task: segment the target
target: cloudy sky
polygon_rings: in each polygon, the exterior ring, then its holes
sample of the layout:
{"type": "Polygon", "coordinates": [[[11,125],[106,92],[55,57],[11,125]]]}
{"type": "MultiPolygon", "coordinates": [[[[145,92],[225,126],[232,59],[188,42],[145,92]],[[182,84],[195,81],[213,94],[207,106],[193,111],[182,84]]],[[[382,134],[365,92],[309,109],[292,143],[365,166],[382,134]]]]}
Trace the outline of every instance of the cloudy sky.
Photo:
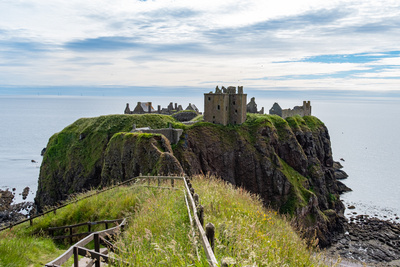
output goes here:
{"type": "Polygon", "coordinates": [[[240,1],[190,0],[83,0],[0,0],[0,87],[58,86],[175,87],[188,87],[213,89],[217,85],[242,85],[253,90],[363,90],[389,91],[400,90],[400,0],[343,0],[333,1],[311,0],[246,0],[240,1]]]}

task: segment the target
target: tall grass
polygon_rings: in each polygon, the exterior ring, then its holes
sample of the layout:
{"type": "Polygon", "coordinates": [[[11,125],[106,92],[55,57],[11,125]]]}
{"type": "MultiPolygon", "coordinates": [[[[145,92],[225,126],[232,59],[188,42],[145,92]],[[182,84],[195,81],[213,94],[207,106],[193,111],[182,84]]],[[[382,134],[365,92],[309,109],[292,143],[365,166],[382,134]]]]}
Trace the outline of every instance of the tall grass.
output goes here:
{"type": "Polygon", "coordinates": [[[56,254],[57,255],[64,253],[62,250],[58,249],[51,239],[29,236],[21,236],[17,237],[13,231],[7,231],[7,233],[2,233],[0,236],[0,266],[3,267],[37,266],[43,266],[48,262],[54,259],[56,254]]]}
{"type": "MultiPolygon", "coordinates": [[[[115,241],[117,248],[113,256],[135,266],[208,266],[207,259],[197,237],[193,238],[183,191],[183,183],[175,181],[175,190],[142,187],[134,185],[129,187],[119,187],[69,205],[59,210],[55,214],[51,213],[34,220],[34,225],[22,224],[0,234],[0,266],[41,266],[62,254],[69,245],[57,244],[47,237],[44,228],[68,225],[82,222],[129,217],[127,228],[115,241]],[[198,249],[199,255],[195,254],[198,249]]],[[[313,250],[309,250],[304,242],[291,227],[289,221],[275,211],[264,208],[260,199],[242,189],[235,189],[232,185],[213,177],[200,177],[193,177],[192,183],[195,190],[200,196],[200,202],[204,207],[205,223],[212,222],[216,227],[215,253],[218,263],[224,261],[230,266],[322,266],[321,254],[313,250]]]]}
{"type": "Polygon", "coordinates": [[[287,219],[278,214],[277,212],[263,207],[260,198],[242,189],[235,189],[234,186],[223,181],[212,177],[197,177],[192,184],[196,191],[200,196],[200,202],[204,206],[205,224],[211,222],[216,226],[215,253],[217,260],[221,262],[223,260],[231,266],[318,266],[323,265],[321,255],[307,248],[305,241],[300,238],[290,225],[287,219]]]}
{"type": "Polygon", "coordinates": [[[204,255],[199,260],[196,255],[196,250],[194,246],[195,240],[192,239],[190,223],[184,197],[183,186],[180,186],[180,190],[154,189],[148,192],[148,196],[128,223],[129,227],[120,238],[118,242],[118,258],[135,266],[209,266],[204,255]]]}

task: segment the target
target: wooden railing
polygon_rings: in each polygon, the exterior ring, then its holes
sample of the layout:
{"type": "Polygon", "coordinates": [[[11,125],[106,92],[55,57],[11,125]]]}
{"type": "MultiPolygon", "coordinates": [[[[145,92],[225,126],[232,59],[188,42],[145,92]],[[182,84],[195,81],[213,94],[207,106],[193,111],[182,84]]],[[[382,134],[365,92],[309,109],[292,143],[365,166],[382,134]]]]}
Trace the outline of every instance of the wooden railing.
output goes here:
{"type": "Polygon", "coordinates": [[[214,242],[213,241],[214,236],[207,236],[205,231],[203,227],[203,222],[200,222],[199,214],[193,196],[195,195],[194,190],[194,188],[190,185],[192,184],[185,179],[184,178],[185,184],[185,191],[191,205],[191,209],[193,213],[194,220],[197,228],[199,232],[200,239],[207,258],[208,262],[211,267],[217,267],[218,263],[214,254],[213,249],[210,244],[210,242],[214,242]]]}
{"type": "Polygon", "coordinates": [[[120,223],[125,219],[118,219],[114,220],[107,220],[92,222],[88,222],[77,224],[65,226],[57,227],[51,227],[47,229],[47,230],[52,238],[53,239],[65,239],[69,238],[70,239],[70,243],[72,243],[72,241],[73,237],[82,236],[86,236],[92,233],[92,226],[95,225],[103,224],[105,225],[105,229],[108,229],[108,225],[114,223],[120,223]],[[88,226],[88,230],[87,232],[77,233],[73,233],[73,229],[79,227],[85,226],[86,225],[88,226]],[[53,234],[58,230],[66,230],[64,229],[69,229],[69,235],[54,236],[56,235],[53,234]]]}
{"type": "MultiPolygon", "coordinates": [[[[50,267],[56,267],[60,266],[65,263],[74,255],[74,267],[79,267],[79,260],[78,256],[84,256],[92,260],[86,265],[91,267],[94,263],[95,267],[100,266],[100,262],[109,263],[122,263],[121,261],[112,257],[108,256],[108,249],[113,249],[113,244],[105,238],[111,238],[121,232],[126,224],[126,219],[123,219],[120,225],[109,229],[93,233],[88,236],[80,241],[76,243],[72,246],[63,254],[54,260],[46,264],[45,266],[50,267]],[[95,249],[91,250],[84,247],[92,241],[94,241],[95,249]],[[100,244],[104,245],[108,248],[104,252],[100,253],[100,244]]],[[[123,264],[129,265],[129,264],[123,261],[123,264]]]]}

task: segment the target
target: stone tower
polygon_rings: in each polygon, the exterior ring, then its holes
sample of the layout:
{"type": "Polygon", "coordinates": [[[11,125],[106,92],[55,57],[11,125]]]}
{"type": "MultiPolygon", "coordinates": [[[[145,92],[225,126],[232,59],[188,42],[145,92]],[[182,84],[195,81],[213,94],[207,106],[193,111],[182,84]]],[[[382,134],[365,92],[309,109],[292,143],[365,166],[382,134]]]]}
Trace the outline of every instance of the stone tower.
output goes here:
{"type": "Polygon", "coordinates": [[[242,124],[246,119],[246,106],[247,94],[243,94],[243,86],[238,86],[238,91],[236,94],[236,87],[231,86],[227,88],[223,87],[220,90],[217,85],[214,93],[211,92],[204,94],[204,121],[225,125],[230,124],[242,124]]]}

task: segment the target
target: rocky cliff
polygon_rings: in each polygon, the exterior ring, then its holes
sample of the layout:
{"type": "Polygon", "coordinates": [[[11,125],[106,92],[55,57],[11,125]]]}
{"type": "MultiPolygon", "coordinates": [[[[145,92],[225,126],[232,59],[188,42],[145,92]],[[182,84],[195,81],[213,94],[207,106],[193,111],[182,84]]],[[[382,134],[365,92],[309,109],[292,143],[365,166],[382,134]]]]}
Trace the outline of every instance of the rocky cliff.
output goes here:
{"type": "Polygon", "coordinates": [[[133,123],[140,127],[149,125],[153,128],[165,127],[167,123],[173,121],[173,117],[156,115],[117,115],[79,120],[51,138],[47,147],[41,168],[38,189],[35,200],[39,209],[65,199],[70,194],[94,187],[105,185],[129,179],[141,173],[164,174],[168,173],[193,175],[200,173],[210,173],[261,196],[266,206],[270,206],[295,216],[297,224],[305,230],[306,236],[316,234],[322,247],[329,244],[333,233],[343,231],[343,207],[338,194],[347,188],[336,180],[328,130],[321,121],[311,116],[289,118],[285,120],[277,116],[249,114],[246,122],[242,125],[224,126],[201,122],[189,127],[173,122],[174,127],[184,127],[184,132],[179,143],[172,148],[167,139],[160,135],[128,133],[133,123]]]}

